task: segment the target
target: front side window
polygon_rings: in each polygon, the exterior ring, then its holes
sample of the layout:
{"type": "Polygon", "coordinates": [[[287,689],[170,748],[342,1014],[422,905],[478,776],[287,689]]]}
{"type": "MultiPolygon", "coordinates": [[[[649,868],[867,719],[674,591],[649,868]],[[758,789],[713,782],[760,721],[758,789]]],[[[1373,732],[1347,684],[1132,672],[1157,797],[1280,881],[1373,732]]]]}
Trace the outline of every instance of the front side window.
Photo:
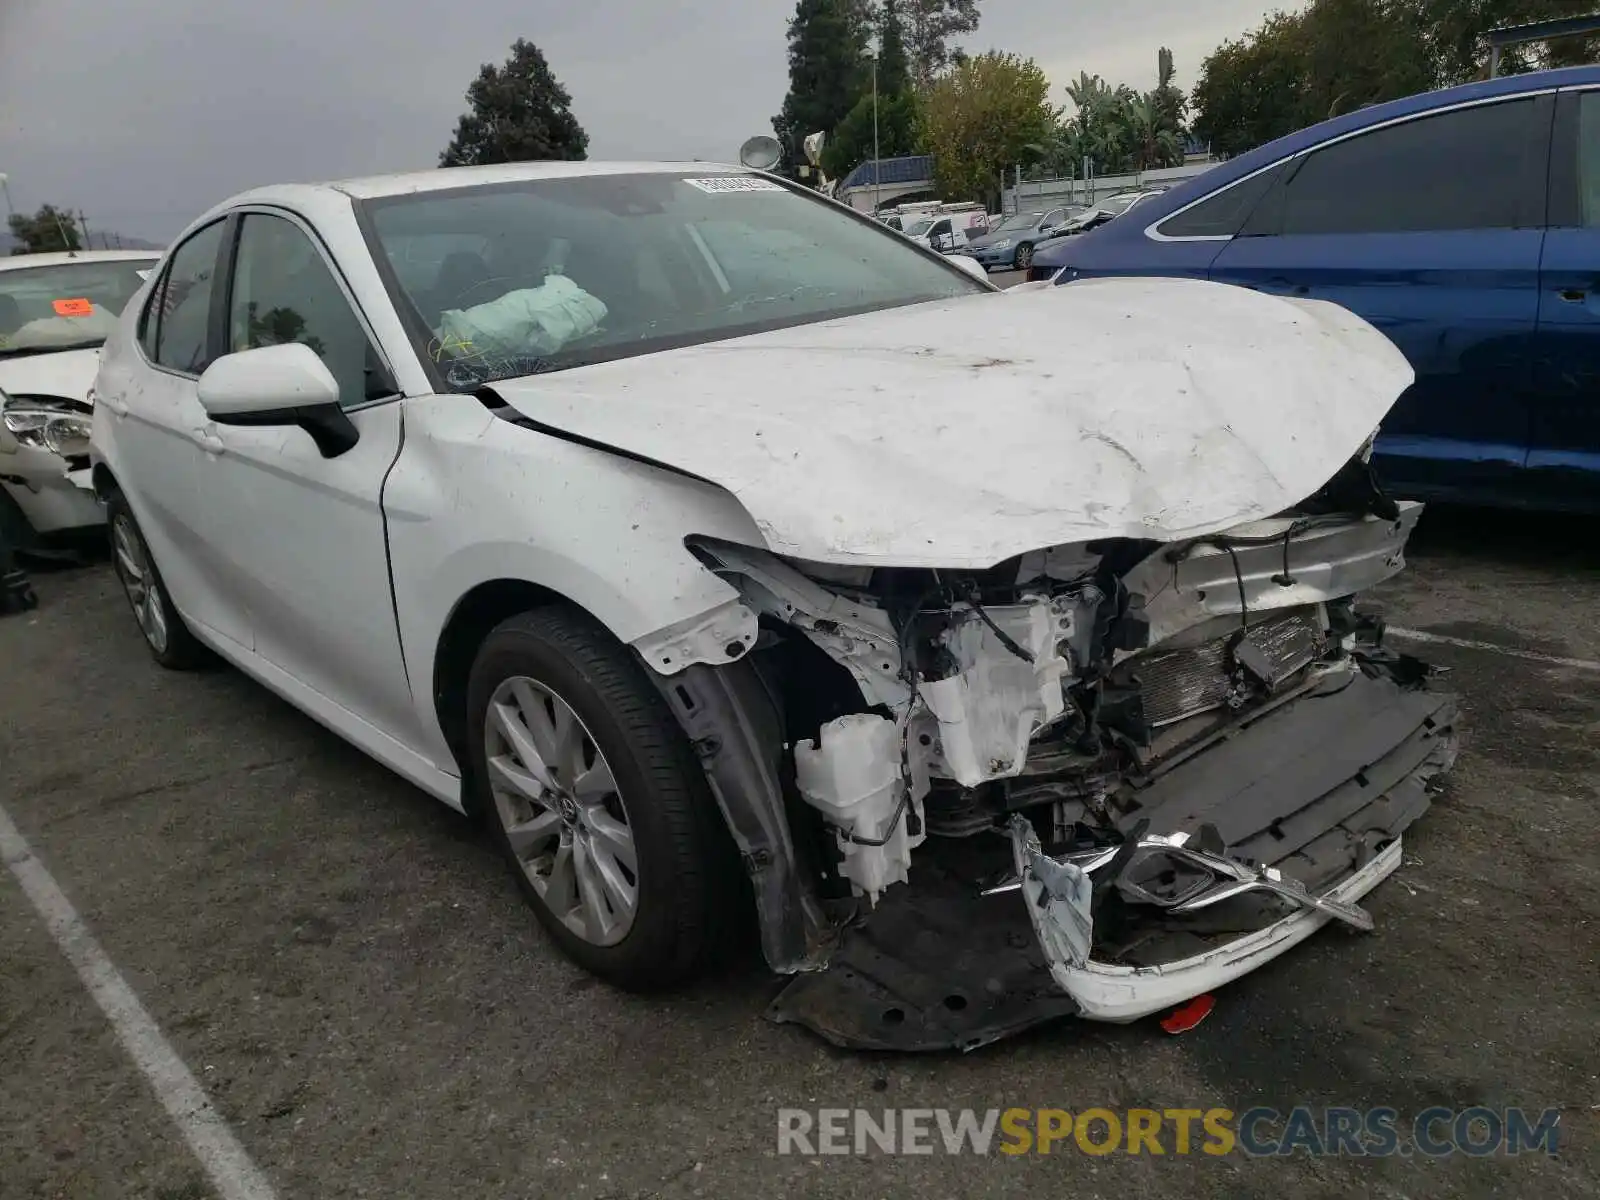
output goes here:
{"type": "Polygon", "coordinates": [[[141,286],[158,259],[153,256],[148,259],[90,260],[0,270],[0,358],[99,347],[113,330],[118,316],[141,286]]]}
{"type": "Polygon", "coordinates": [[[364,329],[334,275],[308,235],[291,220],[270,214],[246,213],[240,228],[228,308],[229,353],[296,342],[307,346],[320,356],[339,385],[341,405],[348,408],[389,393],[374,365],[376,359],[364,329]]]}
{"type": "Polygon", "coordinates": [[[875,222],[863,221],[808,193],[753,175],[703,175],[672,173],[603,174],[387,197],[361,204],[374,254],[390,268],[395,300],[422,353],[452,390],[470,391],[488,382],[871,311],[983,292],[980,282],[923,254],[875,222]],[[431,279],[403,265],[405,253],[420,239],[456,239],[431,279]]]}
{"type": "Polygon", "coordinates": [[[1268,204],[1282,205],[1271,216],[1277,228],[1261,230],[1286,234],[1341,234],[1514,228],[1542,223],[1542,185],[1545,140],[1536,122],[1534,97],[1447,111],[1359,134],[1310,153],[1268,204]]]}
{"type": "Polygon", "coordinates": [[[209,318],[214,279],[225,223],[219,220],[191,235],[173,254],[160,286],[154,290],[142,319],[141,340],[153,361],[172,370],[197,375],[209,364],[209,318]]]}

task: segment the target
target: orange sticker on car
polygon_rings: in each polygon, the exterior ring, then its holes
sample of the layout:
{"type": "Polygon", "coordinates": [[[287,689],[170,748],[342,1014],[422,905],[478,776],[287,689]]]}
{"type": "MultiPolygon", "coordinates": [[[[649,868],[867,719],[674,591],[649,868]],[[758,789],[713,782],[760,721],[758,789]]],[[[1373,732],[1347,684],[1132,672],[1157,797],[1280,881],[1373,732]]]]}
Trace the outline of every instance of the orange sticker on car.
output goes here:
{"type": "Polygon", "coordinates": [[[68,298],[53,300],[53,308],[56,315],[64,317],[79,317],[91,315],[93,311],[93,303],[86,298],[68,298]]]}

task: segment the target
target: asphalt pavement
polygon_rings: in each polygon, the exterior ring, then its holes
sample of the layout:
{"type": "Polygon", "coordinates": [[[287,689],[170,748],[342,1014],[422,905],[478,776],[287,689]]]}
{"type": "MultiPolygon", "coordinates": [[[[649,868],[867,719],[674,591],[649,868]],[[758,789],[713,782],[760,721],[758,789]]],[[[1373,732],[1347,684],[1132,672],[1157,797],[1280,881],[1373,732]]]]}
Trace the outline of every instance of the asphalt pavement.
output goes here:
{"type": "MultiPolygon", "coordinates": [[[[109,567],[35,571],[40,609],[0,621],[0,805],[171,1049],[277,1198],[1036,1196],[1198,1198],[1596,1197],[1600,1181],[1600,567],[1592,523],[1440,511],[1426,515],[1408,572],[1374,596],[1394,626],[1434,639],[1412,645],[1451,669],[1469,718],[1463,756],[1433,811],[1407,838],[1404,867],[1369,898],[1374,934],[1327,929],[1276,963],[1217,994],[1216,1011],[1189,1033],[1064,1022],[967,1055],[900,1057],[842,1052],[760,1015],[778,986],[750,946],[724,974],[669,999],[622,996],[566,963],[521,904],[509,876],[477,830],[231,669],[174,675],[151,664],[109,567]],[[1288,1108],[1295,1105],[1562,1109],[1560,1155],[1352,1158],[1138,1155],[778,1155],[779,1108],[1288,1108]]],[[[136,1060],[21,887],[16,864],[0,875],[0,1197],[192,1200],[223,1194],[136,1060]]]]}

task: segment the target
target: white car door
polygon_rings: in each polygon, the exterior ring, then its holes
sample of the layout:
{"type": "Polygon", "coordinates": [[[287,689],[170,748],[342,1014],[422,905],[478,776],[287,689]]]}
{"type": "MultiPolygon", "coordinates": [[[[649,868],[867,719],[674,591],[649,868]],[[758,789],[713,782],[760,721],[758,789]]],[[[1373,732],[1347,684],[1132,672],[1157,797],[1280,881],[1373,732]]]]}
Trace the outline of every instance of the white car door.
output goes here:
{"type": "Polygon", "coordinates": [[[197,397],[197,379],[208,363],[211,349],[210,326],[225,239],[226,218],[194,231],[171,255],[164,271],[144,297],[133,343],[115,335],[103,353],[96,388],[97,419],[104,424],[97,436],[109,449],[108,458],[177,608],[190,622],[249,647],[248,629],[239,615],[219,594],[206,572],[197,477],[202,453],[197,440],[206,419],[197,397]]]}
{"type": "Polygon", "coordinates": [[[400,742],[415,745],[418,723],[405,670],[390,587],[382,487],[401,445],[401,405],[387,365],[332,261],[307,225],[283,211],[246,210],[242,215],[231,272],[226,324],[228,353],[297,341],[316,351],[341,387],[341,403],[360,435],[355,446],[326,458],[308,433],[296,425],[245,426],[208,422],[203,431],[210,448],[200,466],[198,487],[206,540],[244,602],[256,653],[266,665],[400,742]]]}

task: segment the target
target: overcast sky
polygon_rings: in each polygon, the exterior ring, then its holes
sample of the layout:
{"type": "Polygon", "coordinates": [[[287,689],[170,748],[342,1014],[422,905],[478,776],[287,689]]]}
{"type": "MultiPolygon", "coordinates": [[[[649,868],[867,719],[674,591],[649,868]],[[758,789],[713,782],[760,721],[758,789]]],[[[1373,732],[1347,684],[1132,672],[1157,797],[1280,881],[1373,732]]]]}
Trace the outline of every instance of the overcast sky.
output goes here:
{"type": "MultiPolygon", "coordinates": [[[[573,96],[575,114],[590,135],[590,158],[704,158],[733,161],[744,137],[769,130],[786,90],[785,28],[795,0],[467,0],[458,4],[418,0],[150,0],[118,5],[99,0],[0,0],[0,164],[18,209],[30,211],[46,201],[85,210],[91,228],[164,241],[214,202],[253,185],[433,167],[464,106],[464,91],[483,61],[503,62],[517,36],[535,41],[573,96]]],[[[1144,0],[1076,5],[1055,0],[983,0],[983,26],[965,44],[972,51],[996,48],[1033,56],[1050,76],[1054,102],[1064,103],[1063,85],[1082,69],[1144,90],[1154,86],[1157,48],[1173,48],[1180,86],[1191,85],[1200,61],[1218,42],[1256,26],[1273,5],[1259,0],[1144,0]]]]}

